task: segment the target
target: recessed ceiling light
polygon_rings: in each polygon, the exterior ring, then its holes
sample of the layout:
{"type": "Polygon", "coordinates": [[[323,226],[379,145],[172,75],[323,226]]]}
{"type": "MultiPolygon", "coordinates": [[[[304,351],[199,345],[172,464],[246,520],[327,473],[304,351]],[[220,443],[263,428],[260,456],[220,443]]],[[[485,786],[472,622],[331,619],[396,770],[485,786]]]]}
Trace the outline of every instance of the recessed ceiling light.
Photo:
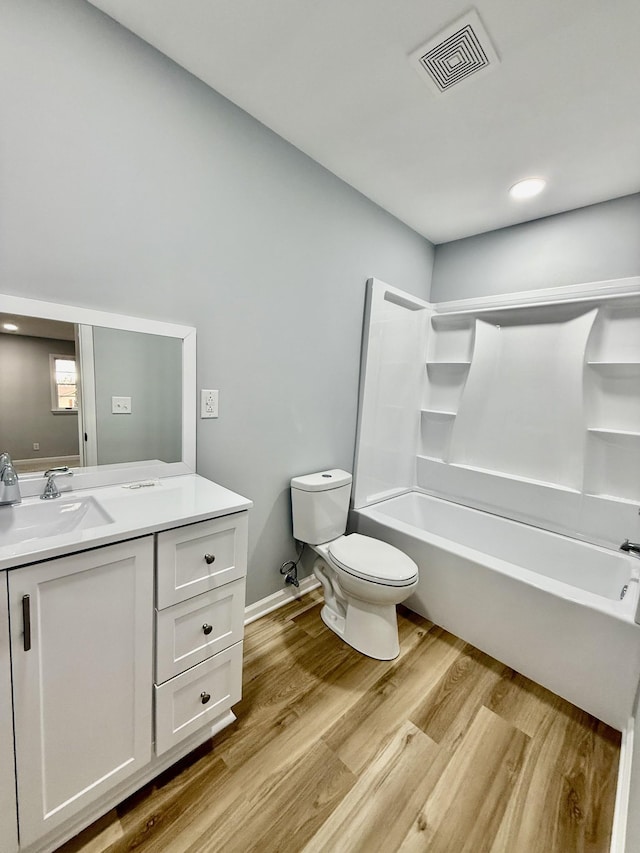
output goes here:
{"type": "Polygon", "coordinates": [[[4,322],[3,327],[6,331],[16,331],[18,330],[18,326],[16,324],[12,323],[5,323],[4,322]]]}
{"type": "Polygon", "coordinates": [[[530,198],[540,193],[546,187],[546,181],[541,178],[528,178],[518,182],[511,187],[509,191],[510,194],[513,198],[521,200],[530,198]]]}

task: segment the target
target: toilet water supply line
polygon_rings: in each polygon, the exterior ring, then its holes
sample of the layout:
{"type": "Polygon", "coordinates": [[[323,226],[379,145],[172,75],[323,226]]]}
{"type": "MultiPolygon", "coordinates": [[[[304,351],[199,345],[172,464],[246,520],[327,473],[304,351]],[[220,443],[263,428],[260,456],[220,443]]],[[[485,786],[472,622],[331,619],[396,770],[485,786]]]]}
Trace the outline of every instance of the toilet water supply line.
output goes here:
{"type": "Polygon", "coordinates": [[[297,575],[297,569],[305,547],[304,543],[297,542],[298,552],[296,561],[291,560],[283,562],[280,568],[280,574],[285,576],[285,583],[299,588],[299,583],[297,575]]]}

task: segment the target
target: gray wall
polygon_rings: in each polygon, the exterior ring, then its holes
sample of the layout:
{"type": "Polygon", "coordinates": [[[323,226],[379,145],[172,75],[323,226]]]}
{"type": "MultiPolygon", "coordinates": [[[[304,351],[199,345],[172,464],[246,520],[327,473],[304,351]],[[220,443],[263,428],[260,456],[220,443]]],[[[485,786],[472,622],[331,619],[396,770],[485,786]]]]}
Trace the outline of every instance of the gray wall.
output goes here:
{"type": "Polygon", "coordinates": [[[3,0],[0,33],[0,288],[5,292],[194,325],[198,331],[198,387],[220,389],[220,418],[198,422],[198,472],[252,498],[248,600],[254,601],[282,587],[279,565],[295,553],[290,533],[289,477],[333,465],[352,470],[360,347],[366,278],[373,275],[422,297],[428,297],[433,255],[432,245],[82,0],[3,0]]]}
{"type": "Polygon", "coordinates": [[[96,393],[97,455],[98,464],[139,461],[157,459],[166,462],[177,462],[182,459],[181,424],[182,366],[182,340],[100,327],[93,328],[95,389],[96,393]],[[132,398],[131,414],[114,414],[112,410],[112,396],[128,396],[132,398]]]}
{"type": "Polygon", "coordinates": [[[0,450],[7,450],[15,460],[78,455],[78,426],[77,413],[67,414],[55,414],[51,412],[50,354],[75,355],[74,341],[4,334],[0,334],[0,450]],[[40,443],[40,451],[34,451],[32,443],[40,443]]]}
{"type": "Polygon", "coordinates": [[[640,275],[640,194],[632,195],[534,221],[436,246],[431,296],[434,302],[552,287],[640,275]]]}

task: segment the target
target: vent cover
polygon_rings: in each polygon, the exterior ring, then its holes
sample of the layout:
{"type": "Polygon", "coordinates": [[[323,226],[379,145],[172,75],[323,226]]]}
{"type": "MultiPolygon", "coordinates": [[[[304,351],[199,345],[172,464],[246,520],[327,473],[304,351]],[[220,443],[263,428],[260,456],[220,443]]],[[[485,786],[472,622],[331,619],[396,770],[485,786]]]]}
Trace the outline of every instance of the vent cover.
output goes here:
{"type": "Polygon", "coordinates": [[[471,10],[411,54],[410,58],[421,77],[436,94],[444,94],[453,87],[469,79],[491,70],[501,62],[476,11],[471,10]]]}

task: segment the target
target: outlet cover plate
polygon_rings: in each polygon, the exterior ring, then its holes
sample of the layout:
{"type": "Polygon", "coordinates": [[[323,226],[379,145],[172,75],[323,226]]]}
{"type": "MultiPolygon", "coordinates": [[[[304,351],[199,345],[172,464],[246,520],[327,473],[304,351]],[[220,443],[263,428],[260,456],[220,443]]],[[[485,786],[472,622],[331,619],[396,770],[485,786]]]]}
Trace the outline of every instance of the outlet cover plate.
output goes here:
{"type": "Polygon", "coordinates": [[[112,414],[131,414],[132,410],[132,398],[128,396],[112,396],[112,414]]]}
{"type": "Polygon", "coordinates": [[[218,390],[201,389],[201,408],[200,417],[203,419],[218,417],[218,406],[219,394],[218,390]]]}

